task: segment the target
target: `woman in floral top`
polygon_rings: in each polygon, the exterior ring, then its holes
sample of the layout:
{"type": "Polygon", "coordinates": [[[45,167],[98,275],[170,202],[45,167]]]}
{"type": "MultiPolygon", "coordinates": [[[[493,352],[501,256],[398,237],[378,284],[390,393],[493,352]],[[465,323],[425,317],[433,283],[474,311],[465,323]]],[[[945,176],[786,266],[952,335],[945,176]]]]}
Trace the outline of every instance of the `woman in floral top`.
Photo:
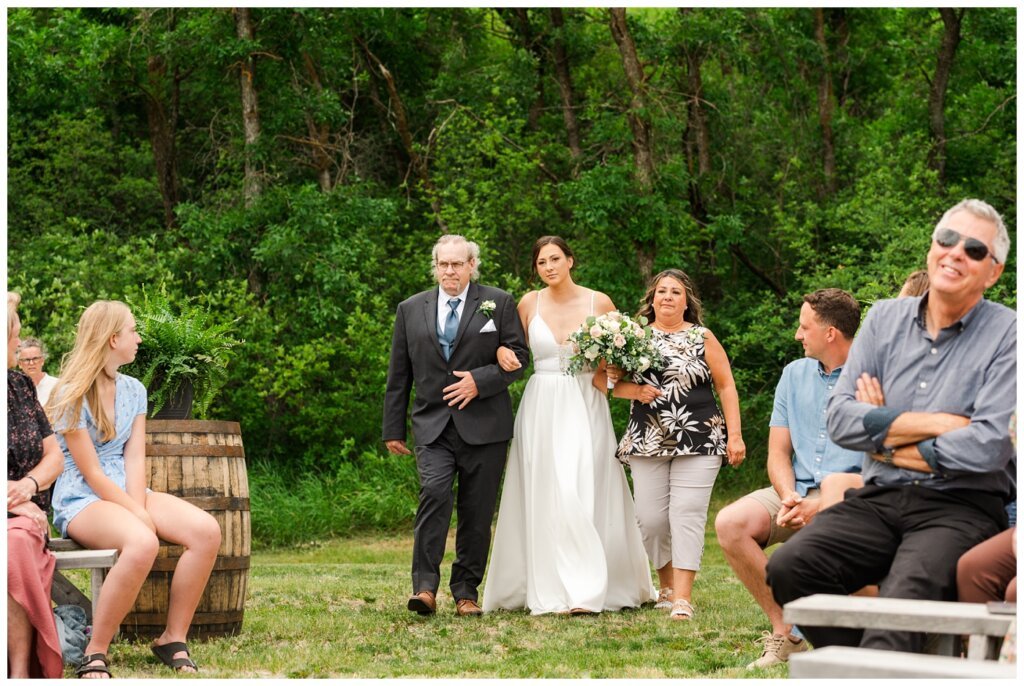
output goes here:
{"type": "Polygon", "coordinates": [[[629,424],[617,450],[619,459],[632,465],[636,511],[647,552],[658,571],[661,590],[657,607],[671,608],[671,619],[689,619],[695,614],[690,595],[703,550],[704,532],[712,487],[724,459],[737,467],[746,455],[741,433],[738,397],[727,355],[715,336],[703,326],[700,301],[689,277],[678,269],[669,269],[653,277],[639,314],[650,319],[655,340],[667,362],[665,369],[636,374],[615,384],[614,396],[632,399],[629,424]],[[715,400],[715,392],[721,401],[725,416],[715,400]]]}
{"type": "Polygon", "coordinates": [[[62,471],[63,461],[59,447],[37,398],[33,382],[21,372],[13,370],[21,327],[16,309],[20,299],[19,294],[8,292],[8,377],[7,381],[8,465],[8,517],[7,534],[8,590],[8,678],[61,678],[63,668],[59,641],[50,602],[51,587],[56,558],[45,548],[49,525],[46,514],[49,508],[48,488],[62,471]]]}

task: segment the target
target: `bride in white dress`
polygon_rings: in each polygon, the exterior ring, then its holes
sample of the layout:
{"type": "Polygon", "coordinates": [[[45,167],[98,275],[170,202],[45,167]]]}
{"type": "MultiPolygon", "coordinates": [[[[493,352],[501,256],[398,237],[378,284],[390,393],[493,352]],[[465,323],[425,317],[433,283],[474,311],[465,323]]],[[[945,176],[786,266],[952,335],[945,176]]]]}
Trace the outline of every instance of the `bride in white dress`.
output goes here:
{"type": "MultiPolygon", "coordinates": [[[[483,597],[483,611],[528,608],[532,614],[563,613],[583,614],[634,607],[656,599],[648,561],[634,513],[634,506],[622,465],[615,459],[616,443],[605,393],[606,378],[603,370],[571,376],[563,372],[569,356],[568,336],[590,315],[600,315],[615,308],[608,296],[582,287],[572,281],[573,254],[562,238],[547,236],[537,240],[533,254],[534,266],[548,287],[525,294],[517,307],[533,353],[534,373],[527,384],[518,410],[483,597]]],[[[499,350],[499,362],[514,369],[519,363],[499,350]]]]}

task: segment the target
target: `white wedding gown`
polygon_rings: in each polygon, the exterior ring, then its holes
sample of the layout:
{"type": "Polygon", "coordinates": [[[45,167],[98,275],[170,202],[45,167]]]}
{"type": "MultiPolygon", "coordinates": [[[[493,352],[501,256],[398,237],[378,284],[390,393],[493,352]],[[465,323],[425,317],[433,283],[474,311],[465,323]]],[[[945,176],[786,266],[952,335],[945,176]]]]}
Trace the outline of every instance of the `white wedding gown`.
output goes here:
{"type": "Polygon", "coordinates": [[[532,614],[565,612],[577,608],[598,612],[638,606],[656,598],[648,561],[634,513],[634,505],[622,465],[615,458],[616,443],[606,397],[592,385],[592,372],[570,377],[562,371],[569,347],[559,345],[540,315],[540,293],[537,310],[528,327],[535,372],[527,384],[517,413],[483,597],[483,611],[528,608],[532,614]]]}

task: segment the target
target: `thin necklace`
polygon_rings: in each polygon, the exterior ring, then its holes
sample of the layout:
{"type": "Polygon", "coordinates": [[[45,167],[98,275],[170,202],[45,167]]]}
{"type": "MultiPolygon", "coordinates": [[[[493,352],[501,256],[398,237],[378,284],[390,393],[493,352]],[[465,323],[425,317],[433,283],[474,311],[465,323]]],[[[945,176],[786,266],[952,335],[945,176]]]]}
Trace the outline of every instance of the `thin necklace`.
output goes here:
{"type": "Polygon", "coordinates": [[[676,328],[669,329],[663,325],[655,325],[654,328],[665,333],[675,333],[685,329],[686,328],[690,328],[685,326],[688,322],[684,321],[676,328]]]}

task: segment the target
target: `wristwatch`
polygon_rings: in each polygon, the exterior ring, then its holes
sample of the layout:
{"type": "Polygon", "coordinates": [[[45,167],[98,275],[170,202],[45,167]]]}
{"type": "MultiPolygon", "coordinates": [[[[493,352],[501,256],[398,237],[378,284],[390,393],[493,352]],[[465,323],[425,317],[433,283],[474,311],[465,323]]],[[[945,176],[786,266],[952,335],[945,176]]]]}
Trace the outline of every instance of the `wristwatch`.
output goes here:
{"type": "Polygon", "coordinates": [[[881,450],[882,459],[883,463],[889,465],[893,465],[894,459],[894,449],[889,446],[883,446],[881,450]]]}

